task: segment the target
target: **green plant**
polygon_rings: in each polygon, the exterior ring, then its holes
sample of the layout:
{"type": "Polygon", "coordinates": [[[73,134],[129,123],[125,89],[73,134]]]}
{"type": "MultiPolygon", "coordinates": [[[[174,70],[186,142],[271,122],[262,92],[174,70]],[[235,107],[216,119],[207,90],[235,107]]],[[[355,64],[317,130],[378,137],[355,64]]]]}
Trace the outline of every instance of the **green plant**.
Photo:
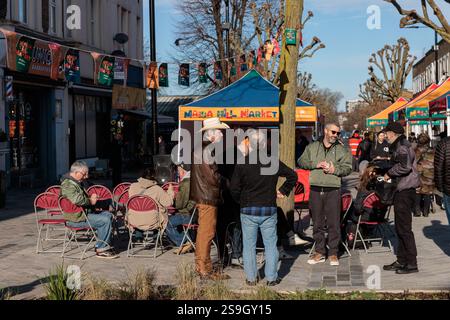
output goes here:
{"type": "Polygon", "coordinates": [[[236,297],[229,288],[223,281],[214,281],[209,285],[203,288],[202,293],[202,298],[206,299],[207,300],[231,300],[236,299],[236,297]]]}
{"type": "Polygon", "coordinates": [[[154,270],[138,270],[133,277],[128,277],[128,280],[123,282],[119,285],[118,294],[120,300],[151,300],[160,298],[158,287],[155,285],[156,273],[154,270]]]}
{"type": "Polygon", "coordinates": [[[182,264],[178,266],[177,271],[176,280],[177,278],[177,283],[175,295],[175,300],[194,300],[199,299],[201,295],[201,291],[195,271],[194,266],[191,264],[182,263],[182,264]]]}
{"type": "Polygon", "coordinates": [[[44,285],[46,293],[46,300],[57,300],[59,301],[64,300],[77,300],[79,297],[79,291],[70,289],[67,285],[68,274],[66,273],[64,265],[60,265],[53,270],[48,277],[48,283],[45,283],[44,285]]]}

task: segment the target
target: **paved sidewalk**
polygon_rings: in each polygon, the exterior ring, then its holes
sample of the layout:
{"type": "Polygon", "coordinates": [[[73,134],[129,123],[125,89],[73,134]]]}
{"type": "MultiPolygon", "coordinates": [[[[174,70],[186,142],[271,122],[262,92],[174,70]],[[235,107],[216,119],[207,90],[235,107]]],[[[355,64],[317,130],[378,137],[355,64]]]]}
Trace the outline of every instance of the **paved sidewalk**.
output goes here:
{"type": "MultiPolygon", "coordinates": [[[[381,290],[450,290],[450,229],[444,212],[439,209],[437,213],[427,218],[414,218],[413,222],[419,256],[418,258],[420,273],[409,275],[400,275],[382,270],[383,265],[394,261],[394,256],[389,253],[366,254],[362,251],[357,251],[350,257],[342,256],[340,268],[332,267],[327,264],[311,266],[306,263],[308,256],[306,250],[291,248],[287,250],[296,259],[281,261],[280,274],[284,281],[274,289],[281,291],[291,291],[324,288],[332,290],[367,290],[366,281],[374,271],[381,269],[381,290]]],[[[44,282],[50,270],[63,262],[58,254],[34,254],[37,235],[35,217],[33,211],[33,198],[40,190],[32,190],[20,191],[8,192],[7,209],[0,209],[0,288],[9,288],[20,294],[15,298],[26,299],[42,296],[43,292],[41,283],[44,282]]],[[[175,284],[177,266],[182,262],[193,263],[195,255],[176,256],[170,250],[156,259],[150,258],[126,258],[126,252],[122,252],[120,259],[109,261],[101,260],[94,257],[82,261],[76,260],[66,260],[65,264],[73,264],[82,267],[83,272],[112,281],[121,281],[141,268],[155,268],[158,284],[175,284]]],[[[225,271],[232,277],[228,285],[233,289],[246,289],[244,282],[245,278],[243,270],[229,268],[225,271]]]]}

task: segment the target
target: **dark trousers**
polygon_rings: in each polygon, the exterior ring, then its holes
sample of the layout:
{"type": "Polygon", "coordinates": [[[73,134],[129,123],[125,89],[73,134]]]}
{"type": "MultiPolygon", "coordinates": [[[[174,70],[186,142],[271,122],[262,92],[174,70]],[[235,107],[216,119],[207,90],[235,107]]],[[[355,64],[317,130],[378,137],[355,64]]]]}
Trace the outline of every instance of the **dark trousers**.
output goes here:
{"type": "Polygon", "coordinates": [[[313,229],[313,237],[316,243],[316,252],[325,255],[326,251],[327,240],[326,233],[328,233],[328,244],[329,250],[328,255],[330,256],[338,254],[340,240],[341,240],[340,226],[341,194],[340,190],[337,190],[325,192],[320,192],[311,190],[310,197],[310,210],[314,226],[313,229]]]}
{"type": "Polygon", "coordinates": [[[400,264],[406,264],[410,266],[417,266],[417,252],[414,235],[412,229],[412,211],[416,195],[415,189],[410,189],[395,193],[394,197],[395,229],[398,237],[397,260],[400,264]]]}

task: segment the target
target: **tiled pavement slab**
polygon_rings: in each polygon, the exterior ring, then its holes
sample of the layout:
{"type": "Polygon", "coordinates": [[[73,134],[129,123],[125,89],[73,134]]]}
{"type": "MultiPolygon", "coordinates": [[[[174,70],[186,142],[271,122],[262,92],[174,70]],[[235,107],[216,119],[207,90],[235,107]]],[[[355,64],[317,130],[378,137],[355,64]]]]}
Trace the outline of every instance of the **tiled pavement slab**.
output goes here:
{"type": "MultiPolygon", "coordinates": [[[[395,258],[391,253],[381,253],[367,254],[363,251],[352,252],[352,258],[345,255],[341,258],[339,267],[330,267],[328,262],[313,266],[307,265],[308,253],[300,248],[288,248],[287,252],[295,256],[294,260],[280,261],[280,274],[284,281],[274,289],[285,292],[301,290],[325,288],[331,290],[368,290],[366,283],[379,284],[381,290],[450,290],[450,228],[444,212],[440,210],[426,218],[414,218],[413,223],[417,245],[420,273],[409,275],[399,275],[381,270],[383,265],[393,262],[395,258]],[[381,277],[379,282],[373,280],[378,273],[381,277]]],[[[36,224],[33,212],[33,199],[40,190],[8,192],[6,209],[0,209],[0,288],[9,288],[21,294],[16,297],[25,299],[43,295],[42,283],[48,275],[50,270],[64,261],[56,254],[35,254],[36,224]]],[[[155,270],[158,284],[176,284],[177,267],[183,262],[193,264],[194,254],[178,256],[168,251],[156,259],[150,258],[127,258],[124,251],[119,259],[111,261],[101,260],[93,257],[83,261],[75,260],[64,260],[65,265],[79,265],[84,273],[112,281],[121,281],[143,267],[155,270]]],[[[226,272],[232,277],[227,283],[233,290],[246,289],[243,269],[226,268],[226,272]]]]}

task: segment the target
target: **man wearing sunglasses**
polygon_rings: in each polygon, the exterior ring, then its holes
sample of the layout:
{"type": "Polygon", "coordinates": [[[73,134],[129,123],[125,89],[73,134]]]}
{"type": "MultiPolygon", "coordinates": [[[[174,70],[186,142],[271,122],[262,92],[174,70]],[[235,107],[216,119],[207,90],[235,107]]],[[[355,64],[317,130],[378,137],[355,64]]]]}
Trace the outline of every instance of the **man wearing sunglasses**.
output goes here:
{"type": "Polygon", "coordinates": [[[340,225],[341,191],[341,178],[350,175],[352,171],[352,157],[349,151],[342,143],[339,139],[340,133],[339,125],[332,123],[326,126],[323,138],[308,146],[302,156],[298,161],[300,168],[311,171],[310,178],[311,189],[309,202],[310,206],[310,212],[314,223],[313,236],[316,243],[316,251],[312,257],[308,261],[309,264],[316,264],[325,262],[327,253],[327,241],[328,243],[328,256],[331,266],[339,266],[338,253],[341,238],[340,225]],[[328,240],[325,234],[328,233],[328,240]]]}

